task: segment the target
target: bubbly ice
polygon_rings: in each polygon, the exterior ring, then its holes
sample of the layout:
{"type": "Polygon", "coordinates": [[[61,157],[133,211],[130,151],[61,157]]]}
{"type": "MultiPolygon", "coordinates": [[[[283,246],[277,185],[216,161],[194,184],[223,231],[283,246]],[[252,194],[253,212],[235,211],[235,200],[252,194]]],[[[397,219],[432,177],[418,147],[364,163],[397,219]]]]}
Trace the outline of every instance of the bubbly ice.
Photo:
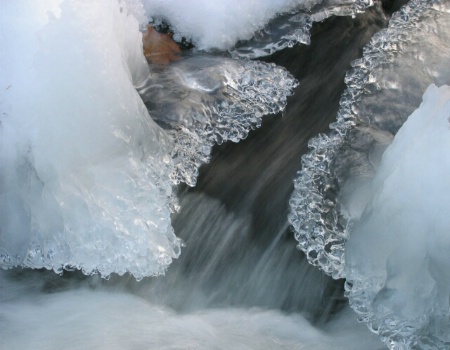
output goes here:
{"type": "Polygon", "coordinates": [[[162,70],[154,69],[145,84],[140,87],[139,91],[151,114],[175,141],[171,154],[175,164],[175,170],[171,177],[176,185],[183,181],[191,186],[195,186],[199,167],[209,161],[212,146],[227,141],[237,142],[247,137],[250,130],[260,127],[263,115],[278,113],[286,107],[287,99],[299,83],[284,69],[275,65],[256,61],[238,60],[202,55],[198,55],[181,60],[162,70]]]}
{"type": "Polygon", "coordinates": [[[369,7],[373,5],[373,0],[328,0],[326,1],[319,1],[312,7],[308,5],[299,6],[295,9],[286,13],[279,14],[266,25],[262,28],[255,32],[253,36],[248,40],[241,40],[237,42],[235,47],[229,51],[235,57],[255,58],[269,55],[275,52],[300,43],[310,45],[310,32],[313,22],[320,22],[332,16],[355,16],[355,14],[363,12],[369,7]]]}
{"type": "Polygon", "coordinates": [[[142,53],[142,44],[137,19],[127,15],[126,8],[116,0],[101,0],[94,2],[81,0],[42,2],[28,1],[2,3],[1,33],[3,38],[1,60],[0,83],[0,164],[0,263],[2,267],[22,266],[53,269],[58,272],[65,268],[80,268],[86,273],[99,272],[104,275],[129,272],[138,277],[161,274],[179,252],[179,243],[170,224],[169,198],[171,194],[170,174],[173,170],[169,155],[171,140],[151,119],[133,84],[140,84],[139,78],[148,76],[148,66],[142,53]]]}

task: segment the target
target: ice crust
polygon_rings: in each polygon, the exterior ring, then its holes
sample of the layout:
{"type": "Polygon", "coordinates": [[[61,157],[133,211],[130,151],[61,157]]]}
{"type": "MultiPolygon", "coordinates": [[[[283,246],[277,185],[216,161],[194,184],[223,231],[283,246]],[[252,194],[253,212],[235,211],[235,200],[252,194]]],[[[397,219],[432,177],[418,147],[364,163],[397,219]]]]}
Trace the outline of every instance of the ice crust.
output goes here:
{"type": "Polygon", "coordinates": [[[285,108],[288,96],[292,94],[298,83],[286,70],[273,64],[243,60],[235,60],[219,57],[201,55],[187,58],[161,70],[154,69],[144,85],[140,87],[139,91],[151,114],[174,140],[174,146],[171,152],[175,167],[172,177],[174,184],[185,183],[191,186],[195,186],[198,174],[198,168],[209,161],[212,146],[227,141],[237,142],[247,137],[249,131],[260,126],[264,115],[278,113],[285,108]]]}
{"type": "Polygon", "coordinates": [[[248,58],[255,58],[270,55],[285,48],[292,47],[298,43],[310,45],[310,32],[313,23],[322,21],[332,16],[354,16],[358,13],[362,13],[369,7],[373,5],[373,0],[329,0],[327,1],[319,1],[313,6],[300,6],[295,9],[288,12],[279,14],[261,29],[257,30],[249,40],[242,40],[238,41],[234,48],[229,50],[233,57],[248,58]]]}
{"type": "MultiPolygon", "coordinates": [[[[372,180],[380,166],[382,155],[403,123],[420,103],[423,92],[430,83],[450,85],[450,72],[447,67],[450,56],[449,2],[445,1],[412,0],[392,17],[388,28],[377,33],[363,52],[363,57],[351,63],[353,67],[346,75],[347,89],[341,98],[337,121],[329,126],[333,130],[327,135],[322,134],[309,141],[310,152],[302,157],[302,168],[294,182],[295,190],[291,198],[289,219],[295,230],[299,246],[307,255],[309,261],[335,278],[347,277],[346,260],[352,258],[346,249],[347,241],[353,234],[353,227],[361,219],[358,232],[361,237],[358,247],[363,251],[383,252],[385,247],[396,246],[392,241],[378,239],[381,234],[372,229],[374,236],[370,239],[363,232],[364,223],[382,207],[380,198],[373,198],[372,180]],[[370,210],[369,201],[379,206],[370,210]]],[[[448,286],[445,257],[436,244],[442,244],[446,234],[441,233],[427,240],[410,232],[409,238],[399,237],[398,259],[378,256],[378,270],[352,270],[352,280],[346,286],[351,305],[374,332],[378,333],[390,349],[425,349],[448,348],[448,339],[441,334],[448,334],[448,315],[443,317],[441,296],[446,287],[438,286],[439,282],[448,286]],[[436,257],[432,263],[424,262],[421,248],[413,243],[410,237],[418,240],[436,257]],[[404,295],[405,304],[395,303],[403,298],[400,293],[408,289],[413,290],[415,282],[417,296],[404,295]],[[421,320],[415,318],[427,292],[430,303],[424,306],[421,320]],[[409,257],[410,265],[406,264],[402,252],[410,249],[415,258],[409,257]],[[426,272],[423,266],[428,264],[434,272],[426,272]],[[386,282],[384,272],[394,276],[386,282]]],[[[439,202],[439,195],[429,195],[424,185],[424,191],[404,200],[405,209],[399,209],[402,219],[426,227],[429,218],[439,217],[439,223],[445,221],[446,214],[440,210],[448,204],[439,202]],[[408,213],[408,204],[417,208],[408,213]]],[[[398,185],[390,188],[392,199],[398,191],[397,187],[409,185],[413,188],[421,180],[418,175],[425,173],[430,176],[446,165],[445,161],[434,157],[446,148],[444,144],[426,155],[435,161],[425,164],[421,172],[399,180],[398,185]]],[[[392,220],[379,217],[378,230],[395,230],[388,225],[392,220]]],[[[431,89],[425,97],[429,99],[433,91],[444,99],[447,93],[431,89]]],[[[433,136],[414,136],[432,143],[433,136]]],[[[356,243],[352,252],[361,259],[364,253],[356,253],[356,243]]],[[[418,150],[417,157],[425,154],[418,150]]]]}
{"type": "Polygon", "coordinates": [[[125,4],[114,0],[67,0],[45,2],[23,1],[19,3],[5,2],[2,6],[1,31],[3,48],[0,56],[2,69],[0,73],[0,164],[0,265],[4,268],[20,265],[28,267],[53,269],[57,272],[77,268],[88,274],[99,271],[104,277],[114,272],[120,274],[129,272],[137,278],[161,274],[179,253],[179,243],[170,224],[170,204],[172,163],[169,158],[171,140],[151,119],[133,84],[140,84],[139,78],[148,76],[148,66],[142,53],[142,44],[137,19],[127,15],[125,4]]]}

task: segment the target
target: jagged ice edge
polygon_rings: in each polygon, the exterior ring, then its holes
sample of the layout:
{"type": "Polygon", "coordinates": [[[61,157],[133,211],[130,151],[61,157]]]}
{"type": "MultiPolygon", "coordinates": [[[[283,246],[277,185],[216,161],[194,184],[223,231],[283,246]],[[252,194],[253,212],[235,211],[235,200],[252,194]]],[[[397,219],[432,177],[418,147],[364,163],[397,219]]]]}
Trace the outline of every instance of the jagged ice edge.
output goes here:
{"type": "Polygon", "coordinates": [[[209,119],[200,121],[196,120],[190,127],[183,126],[165,131],[174,139],[174,147],[171,153],[175,165],[175,169],[171,176],[174,186],[182,182],[192,187],[196,185],[198,169],[201,165],[209,162],[211,157],[211,149],[214,144],[221,144],[227,141],[238,142],[247,137],[249,131],[260,127],[264,115],[279,113],[285,109],[287,102],[287,98],[293,94],[293,90],[298,86],[298,81],[291,76],[287,70],[272,63],[244,60],[239,62],[244,66],[244,72],[237,81],[231,80],[226,83],[227,92],[231,98],[230,103],[222,102],[208,108],[209,119]],[[277,80],[275,85],[271,80],[274,76],[277,80]],[[233,98],[241,103],[234,103],[233,98]]]}
{"type": "MultiPolygon", "coordinates": [[[[305,252],[310,263],[336,279],[345,277],[345,247],[351,223],[342,215],[336,197],[338,190],[337,180],[333,170],[333,162],[341,147],[345,146],[347,133],[356,125],[367,124],[367,120],[364,115],[358,115],[356,105],[364,95],[371,94],[377,82],[371,71],[388,64],[392,61],[402,44],[410,42],[411,34],[422,18],[433,11],[433,5],[439,4],[441,0],[412,0],[393,15],[388,27],[375,34],[368,45],[364,48],[363,57],[352,62],[352,69],[347,72],[345,79],[347,87],[341,98],[336,122],[330,124],[331,133],[321,134],[309,141],[308,146],[312,150],[301,158],[302,167],[294,181],[295,190],[290,200],[290,211],[288,219],[295,231],[295,238],[299,241],[298,248],[305,252]]],[[[373,292],[382,288],[377,285],[370,286],[366,278],[362,277],[345,283],[345,296],[349,298],[350,304],[359,316],[358,321],[366,323],[371,331],[380,335],[382,341],[391,349],[400,350],[407,342],[409,347],[415,342],[420,342],[419,336],[413,336],[412,331],[407,324],[403,324],[397,319],[387,319],[382,322],[377,322],[374,311],[367,301],[374,297],[373,292]],[[402,336],[393,331],[392,327],[401,332],[402,336]]]]}
{"type": "Polygon", "coordinates": [[[348,222],[340,212],[335,193],[339,189],[333,171],[333,161],[340,147],[344,145],[347,133],[357,124],[366,124],[366,118],[358,113],[355,106],[363,96],[370,94],[377,82],[371,72],[375,69],[391,62],[402,43],[407,43],[410,37],[409,33],[417,24],[426,11],[431,11],[433,5],[438,0],[412,0],[392,16],[388,27],[375,34],[368,45],[364,49],[362,58],[356,60],[351,63],[352,68],[347,73],[345,79],[347,87],[340,100],[340,108],[337,114],[337,121],[330,125],[331,132],[327,134],[320,134],[309,141],[308,146],[312,151],[302,156],[301,162],[302,168],[297,174],[294,184],[295,189],[290,200],[290,213],[288,218],[295,231],[295,237],[299,242],[298,247],[305,252],[311,264],[319,267],[326,273],[336,279],[344,277],[345,255],[345,244],[348,237],[348,222]]]}

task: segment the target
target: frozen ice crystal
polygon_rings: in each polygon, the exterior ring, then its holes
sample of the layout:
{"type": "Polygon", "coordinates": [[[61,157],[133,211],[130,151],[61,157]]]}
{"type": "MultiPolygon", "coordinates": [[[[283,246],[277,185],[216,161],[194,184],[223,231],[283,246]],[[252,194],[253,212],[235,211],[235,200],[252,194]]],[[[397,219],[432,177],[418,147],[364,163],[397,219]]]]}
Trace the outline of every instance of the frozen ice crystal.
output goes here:
{"type": "Polygon", "coordinates": [[[247,137],[249,131],[260,126],[264,115],[278,113],[285,108],[287,100],[298,83],[286,70],[273,64],[254,61],[236,60],[219,57],[201,55],[187,58],[162,69],[154,69],[145,84],[140,87],[139,91],[151,114],[174,140],[174,147],[171,154],[175,164],[175,170],[172,176],[174,184],[184,182],[191,186],[195,185],[199,167],[210,160],[211,146],[228,141],[236,142],[247,137]]]}

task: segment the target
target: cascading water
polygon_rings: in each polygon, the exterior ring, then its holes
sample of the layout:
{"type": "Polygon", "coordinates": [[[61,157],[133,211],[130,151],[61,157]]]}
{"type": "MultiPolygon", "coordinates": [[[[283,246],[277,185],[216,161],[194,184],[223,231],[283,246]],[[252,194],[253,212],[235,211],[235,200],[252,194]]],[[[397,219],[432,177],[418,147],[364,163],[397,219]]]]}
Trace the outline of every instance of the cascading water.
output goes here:
{"type": "MultiPolygon", "coordinates": [[[[382,246],[363,221],[356,223],[366,202],[372,203],[365,215],[375,222],[382,220],[383,204],[370,197],[386,174],[382,172],[370,183],[377,167],[390,169],[379,158],[409,114],[417,107],[428,83],[447,84],[448,37],[445,30],[448,11],[446,1],[413,1],[391,20],[387,31],[380,31],[391,19],[379,2],[363,1],[249,1],[244,4],[234,0],[180,2],[152,0],[49,0],[38,3],[24,0],[19,3],[2,1],[1,30],[5,51],[0,55],[0,65],[11,69],[0,71],[0,265],[11,270],[0,272],[0,348],[89,349],[362,349],[383,349],[378,337],[356,322],[356,316],[346,305],[343,280],[333,280],[308,263],[308,259],[335,277],[347,276],[346,293],[352,306],[390,348],[445,347],[446,312],[441,302],[448,295],[444,261],[430,241],[425,252],[429,269],[407,270],[405,263],[413,254],[398,260],[376,302],[365,297],[385,281],[359,261],[366,242],[382,246]],[[399,270],[436,281],[425,316],[433,326],[421,325],[419,338],[392,305],[392,285],[398,286],[399,270]],[[150,20],[156,26],[169,24],[176,40],[190,43],[195,47],[180,54],[180,59],[167,66],[148,65],[142,53],[141,31],[150,20]],[[343,238],[325,258],[306,247],[323,243],[313,227],[344,227],[351,221],[358,238],[343,247],[350,234],[333,231],[343,238]],[[316,147],[303,159],[303,173],[320,173],[316,183],[299,178],[289,206],[299,157],[308,151],[308,141],[335,121],[333,127],[344,142],[332,146],[325,135],[309,143],[316,147]],[[297,250],[288,221],[289,217],[307,257],[297,250]],[[357,115],[365,115],[364,124],[353,123],[345,112],[347,107],[357,115]],[[407,81],[403,62],[420,72],[407,81]],[[323,217],[323,202],[330,201],[330,215],[323,217]],[[330,154],[317,152],[325,140],[330,154]],[[302,216],[309,215],[306,227],[302,216]]],[[[424,104],[438,94],[437,115],[446,115],[446,89],[428,89],[424,104]]],[[[396,10],[401,4],[385,2],[396,10]]],[[[373,255],[383,263],[385,254],[373,255]]]]}

